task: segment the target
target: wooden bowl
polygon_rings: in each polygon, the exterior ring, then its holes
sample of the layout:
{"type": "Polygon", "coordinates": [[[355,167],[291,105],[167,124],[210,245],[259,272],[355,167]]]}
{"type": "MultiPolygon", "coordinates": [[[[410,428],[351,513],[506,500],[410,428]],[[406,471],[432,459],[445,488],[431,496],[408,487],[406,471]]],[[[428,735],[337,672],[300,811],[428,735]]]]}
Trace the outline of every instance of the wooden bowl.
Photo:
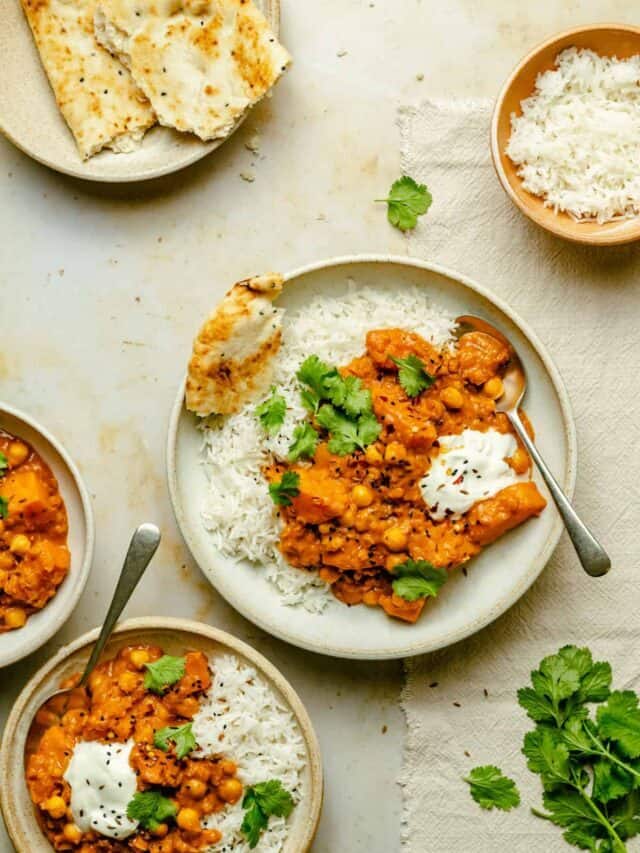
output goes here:
{"type": "MultiPolygon", "coordinates": [[[[306,746],[307,763],[302,775],[305,793],[292,814],[289,837],[282,853],[307,853],[311,846],[319,823],[323,792],[322,764],[318,742],[307,712],[294,690],[276,668],[254,649],[230,635],[204,624],[175,618],[137,618],[125,622],[119,626],[107,645],[104,656],[111,657],[124,645],[143,643],[161,645],[168,654],[183,654],[185,649],[200,650],[209,656],[231,654],[254,668],[292,714],[306,746]]],[[[0,752],[0,804],[8,833],[18,853],[52,853],[52,847],[40,829],[25,781],[24,764],[24,747],[31,720],[45,697],[68,676],[83,669],[98,634],[96,628],[63,648],[33,676],[15,702],[4,730],[0,752]]]]}
{"type": "Polygon", "coordinates": [[[505,153],[511,132],[511,114],[522,114],[521,102],[534,92],[537,75],[554,67],[557,55],[566,48],[574,47],[592,50],[600,55],[626,58],[640,53],[640,28],[628,25],[604,24],[572,29],[552,37],[532,50],[513,71],[504,85],[496,101],[491,126],[491,147],[494,164],[503,188],[517,207],[534,222],[553,234],[576,242],[594,245],[617,245],[634,241],[640,238],[640,217],[601,224],[594,222],[579,223],[566,213],[555,213],[552,209],[545,207],[542,199],[525,191],[515,165],[505,153]]]}

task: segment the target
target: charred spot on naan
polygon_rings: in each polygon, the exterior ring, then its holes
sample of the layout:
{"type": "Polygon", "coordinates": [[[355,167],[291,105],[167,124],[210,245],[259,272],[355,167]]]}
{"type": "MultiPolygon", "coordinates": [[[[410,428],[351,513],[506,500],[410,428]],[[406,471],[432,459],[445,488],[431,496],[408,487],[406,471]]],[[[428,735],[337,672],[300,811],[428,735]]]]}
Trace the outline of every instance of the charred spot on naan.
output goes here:
{"type": "Polygon", "coordinates": [[[272,362],[280,347],[282,337],[281,326],[283,310],[273,307],[272,303],[282,290],[283,278],[279,274],[271,273],[238,282],[228,293],[203,325],[193,345],[193,353],[189,365],[186,389],[186,404],[188,409],[201,416],[216,414],[230,414],[237,411],[248,401],[267,389],[272,373],[272,362]]]}

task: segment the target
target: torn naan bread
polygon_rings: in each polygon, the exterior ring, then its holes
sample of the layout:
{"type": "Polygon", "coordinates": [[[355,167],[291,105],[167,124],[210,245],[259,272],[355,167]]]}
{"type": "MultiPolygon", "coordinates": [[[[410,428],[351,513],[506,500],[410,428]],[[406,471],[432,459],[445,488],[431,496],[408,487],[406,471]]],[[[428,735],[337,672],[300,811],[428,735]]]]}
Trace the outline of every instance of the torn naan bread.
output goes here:
{"type": "Polygon", "coordinates": [[[128,70],[106,50],[95,42],[93,24],[96,0],[22,0],[23,8],[31,29],[59,108],[74,136],[81,156],[86,159],[107,147],[124,152],[135,148],[147,129],[157,121],[150,103],[134,83],[128,70]]]}
{"type": "Polygon", "coordinates": [[[264,16],[251,0],[98,0],[95,21],[96,38],[130,68],[134,80],[151,102],[161,124],[198,135],[203,141],[227,136],[244,113],[268,92],[292,60],[272,32],[264,16]]]}
{"type": "Polygon", "coordinates": [[[204,324],[194,342],[192,357],[189,364],[186,388],[186,407],[200,416],[215,414],[230,414],[239,410],[246,402],[267,390],[272,376],[272,361],[279,349],[281,341],[281,327],[284,310],[276,308],[271,304],[283,289],[283,278],[279,274],[271,273],[239,282],[230,290],[204,324]]]}

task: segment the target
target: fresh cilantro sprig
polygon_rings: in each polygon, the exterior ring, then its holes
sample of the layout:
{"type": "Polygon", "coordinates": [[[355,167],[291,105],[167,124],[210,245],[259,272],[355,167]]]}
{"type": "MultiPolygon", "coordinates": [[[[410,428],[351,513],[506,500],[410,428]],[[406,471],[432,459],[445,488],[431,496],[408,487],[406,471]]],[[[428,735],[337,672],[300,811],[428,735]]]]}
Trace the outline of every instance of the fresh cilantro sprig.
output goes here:
{"type": "Polygon", "coordinates": [[[432,197],[426,185],[417,183],[414,179],[408,176],[403,176],[392,184],[388,197],[384,199],[376,199],[376,202],[386,203],[388,220],[393,226],[403,231],[413,230],[417,224],[418,217],[426,213],[432,203],[432,197]]]}
{"type": "Polygon", "coordinates": [[[256,407],[255,412],[263,428],[268,435],[273,436],[278,434],[284,422],[286,413],[286,402],[284,397],[276,392],[275,387],[272,387],[270,396],[262,403],[256,407]]]}
{"type": "Polygon", "coordinates": [[[138,821],[143,828],[154,831],[164,822],[175,817],[178,810],[177,806],[170,800],[157,791],[137,791],[127,807],[127,815],[130,820],[138,821]]]}
{"type": "Polygon", "coordinates": [[[302,457],[312,458],[315,453],[319,437],[317,432],[309,422],[304,422],[295,427],[292,438],[293,440],[288,452],[288,460],[293,463],[302,457]]]}
{"type": "Polygon", "coordinates": [[[331,404],[324,404],[318,412],[316,418],[318,423],[330,433],[328,444],[329,452],[339,455],[348,455],[358,449],[364,449],[379,437],[381,430],[381,426],[372,412],[363,414],[355,420],[346,416],[331,404]]]}
{"type": "Polygon", "coordinates": [[[4,453],[0,452],[0,477],[5,475],[8,468],[8,459],[4,453]]]}
{"type": "Polygon", "coordinates": [[[8,500],[4,497],[0,495],[0,518],[5,520],[8,516],[9,512],[8,507],[9,509],[9,504],[8,500]]]}
{"type": "Polygon", "coordinates": [[[245,814],[241,827],[241,831],[244,835],[250,848],[255,848],[259,841],[261,833],[267,828],[270,816],[288,817],[295,806],[292,797],[279,780],[271,780],[259,783],[248,788],[243,799],[242,805],[245,810],[245,814]]]}
{"type": "Polygon", "coordinates": [[[464,780],[469,784],[471,797],[483,808],[489,810],[496,808],[506,811],[518,806],[520,802],[520,795],[514,781],[508,777],[504,776],[502,772],[498,767],[491,765],[475,767],[464,780]]]}
{"type": "Polygon", "coordinates": [[[394,593],[407,601],[412,602],[424,597],[436,597],[448,578],[447,570],[437,568],[427,561],[409,559],[393,568],[394,579],[392,585],[394,593]]]}
{"type": "Polygon", "coordinates": [[[399,358],[391,357],[391,360],[399,367],[398,378],[401,386],[407,395],[412,398],[417,396],[423,391],[427,389],[435,382],[435,378],[425,370],[425,366],[421,359],[413,353],[405,358],[399,358]]]}
{"type": "Polygon", "coordinates": [[[311,355],[302,363],[296,375],[298,380],[305,386],[301,392],[301,399],[306,408],[313,413],[317,412],[323,399],[327,399],[327,391],[325,384],[328,379],[339,375],[337,370],[323,361],[316,355],[311,355]]]}
{"type": "Polygon", "coordinates": [[[269,493],[275,505],[282,506],[290,506],[293,498],[299,494],[299,488],[300,476],[297,472],[291,471],[286,471],[279,482],[273,482],[269,484],[269,493]]]}
{"type": "Polygon", "coordinates": [[[154,734],[154,746],[166,752],[169,751],[171,741],[175,746],[176,757],[180,760],[187,756],[192,750],[196,748],[196,739],[192,730],[192,723],[190,722],[181,726],[170,726],[157,730],[154,734]]]}
{"type": "Polygon", "coordinates": [[[155,662],[145,664],[146,671],[144,681],[144,685],[145,689],[160,695],[169,687],[176,683],[183,677],[185,670],[185,657],[175,657],[168,655],[164,655],[155,662]]]}

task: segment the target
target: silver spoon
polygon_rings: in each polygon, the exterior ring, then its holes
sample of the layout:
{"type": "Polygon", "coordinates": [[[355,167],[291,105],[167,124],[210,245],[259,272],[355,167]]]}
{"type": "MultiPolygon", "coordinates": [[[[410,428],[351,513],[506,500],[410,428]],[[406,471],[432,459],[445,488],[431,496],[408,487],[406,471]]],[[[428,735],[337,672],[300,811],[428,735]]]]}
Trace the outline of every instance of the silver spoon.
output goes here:
{"type": "Polygon", "coordinates": [[[66,696],[67,702],[73,690],[85,686],[100,657],[102,652],[114,629],[118,619],[160,544],[160,531],[154,524],[144,523],[137,528],[132,537],[108,612],[98,637],[80,680],[74,687],[52,691],[41,704],[34,716],[30,726],[25,745],[25,758],[37,744],[45,727],[37,722],[40,710],[55,697],[66,696]]]}
{"type": "Polygon", "coordinates": [[[458,326],[456,334],[458,338],[470,331],[477,331],[497,339],[508,346],[511,356],[503,379],[504,393],[496,402],[496,410],[505,414],[537,466],[554,500],[582,566],[586,573],[593,577],[599,577],[607,573],[611,567],[610,558],[597,540],[578,516],[538,451],[523,424],[518,411],[527,388],[527,381],[524,367],[517,353],[507,338],[487,321],[475,316],[465,315],[455,319],[458,326]]]}

